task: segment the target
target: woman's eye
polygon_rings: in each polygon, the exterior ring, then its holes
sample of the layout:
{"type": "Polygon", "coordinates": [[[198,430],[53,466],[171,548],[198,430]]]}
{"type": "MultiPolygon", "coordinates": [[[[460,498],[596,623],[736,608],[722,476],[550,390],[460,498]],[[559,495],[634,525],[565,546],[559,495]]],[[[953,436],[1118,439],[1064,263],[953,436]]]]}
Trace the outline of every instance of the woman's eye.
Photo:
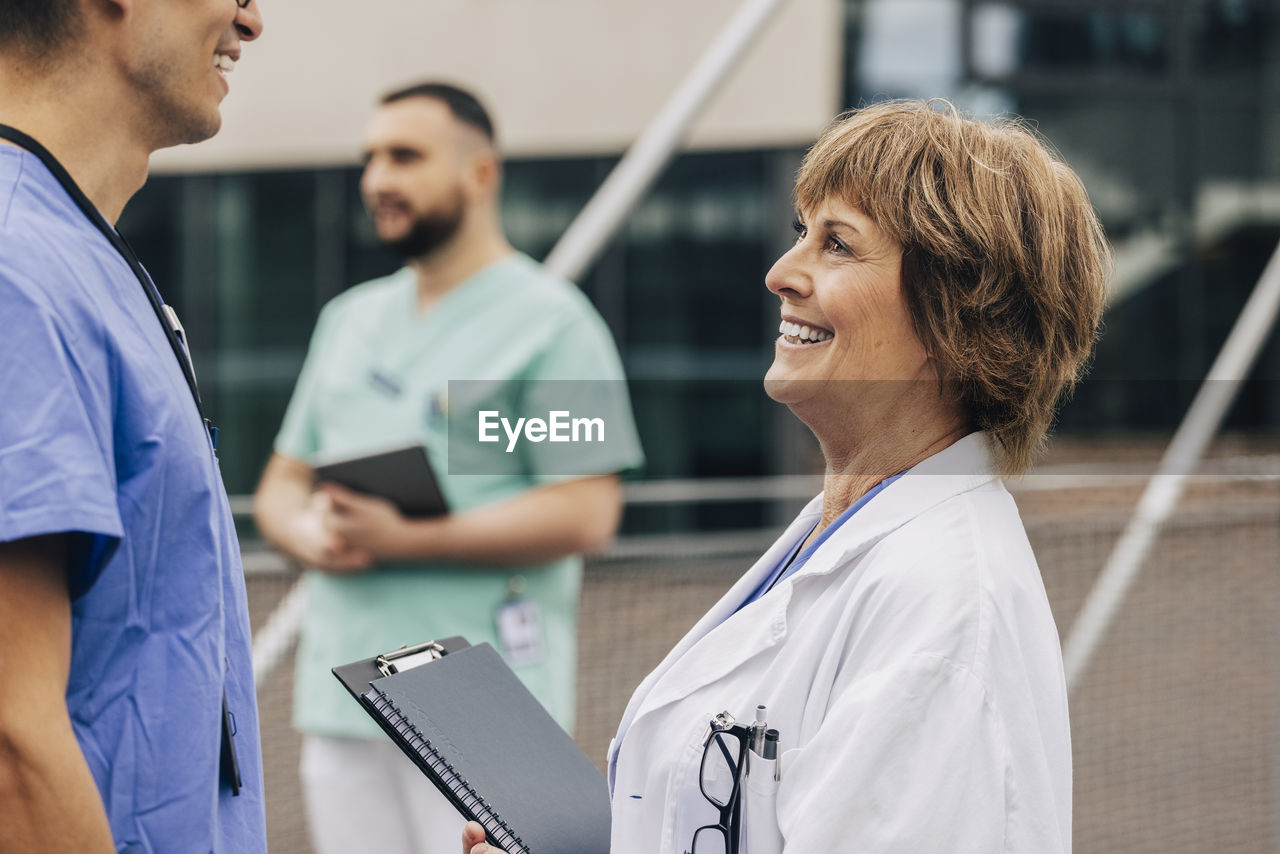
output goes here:
{"type": "MultiPolygon", "coordinates": [[[[823,244],[823,251],[843,253],[847,253],[848,251],[844,244],[833,236],[828,235],[823,244]]],[[[792,227],[796,235],[795,242],[798,243],[805,239],[808,235],[808,231],[807,226],[798,218],[792,222],[792,227]]]]}

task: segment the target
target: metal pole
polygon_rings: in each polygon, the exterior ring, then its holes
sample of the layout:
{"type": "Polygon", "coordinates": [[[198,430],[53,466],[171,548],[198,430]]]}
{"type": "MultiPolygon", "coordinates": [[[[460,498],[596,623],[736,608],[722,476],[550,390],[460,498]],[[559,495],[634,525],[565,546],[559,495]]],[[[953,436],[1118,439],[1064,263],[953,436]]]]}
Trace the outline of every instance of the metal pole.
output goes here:
{"type": "Polygon", "coordinates": [[[260,691],[269,676],[281,662],[292,644],[297,640],[306,608],[306,590],[300,577],[291,586],[264,624],[253,634],[252,653],[252,667],[255,684],[260,691]]]}
{"type": "Polygon", "coordinates": [[[1097,646],[1141,568],[1159,528],[1171,514],[1190,476],[1239,391],[1275,322],[1280,303],[1280,247],[1276,248],[1237,320],[1140,499],[1137,509],[1122,533],[1073,626],[1064,649],[1064,664],[1069,691],[1076,687],[1097,646]]]}
{"type": "Polygon", "coordinates": [[[693,119],[770,17],[786,0],[745,0],[731,19],[555,245],[545,260],[545,266],[554,273],[575,282],[588,270],[669,159],[693,119]]]}

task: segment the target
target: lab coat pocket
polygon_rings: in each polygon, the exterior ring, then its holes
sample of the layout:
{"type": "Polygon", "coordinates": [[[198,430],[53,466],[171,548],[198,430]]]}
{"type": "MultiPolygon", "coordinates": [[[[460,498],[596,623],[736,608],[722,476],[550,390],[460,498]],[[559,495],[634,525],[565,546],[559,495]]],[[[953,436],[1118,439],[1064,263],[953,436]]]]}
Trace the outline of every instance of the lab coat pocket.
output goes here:
{"type": "Polygon", "coordinates": [[[776,760],[767,760],[753,754],[750,759],[749,772],[743,784],[745,837],[742,854],[781,854],[783,845],[777,814],[777,795],[779,783],[775,778],[776,760]]]}
{"type": "MultiPolygon", "coordinates": [[[[664,851],[681,852],[687,854],[691,851],[694,837],[700,827],[717,824],[720,812],[710,803],[702,792],[700,781],[703,748],[699,742],[691,741],[682,753],[678,769],[671,779],[668,790],[667,802],[674,805],[674,809],[664,810],[670,822],[669,826],[664,828],[664,851]]],[[[708,780],[713,790],[723,790],[731,784],[731,778],[720,776],[732,774],[728,770],[713,766],[708,780]]]]}

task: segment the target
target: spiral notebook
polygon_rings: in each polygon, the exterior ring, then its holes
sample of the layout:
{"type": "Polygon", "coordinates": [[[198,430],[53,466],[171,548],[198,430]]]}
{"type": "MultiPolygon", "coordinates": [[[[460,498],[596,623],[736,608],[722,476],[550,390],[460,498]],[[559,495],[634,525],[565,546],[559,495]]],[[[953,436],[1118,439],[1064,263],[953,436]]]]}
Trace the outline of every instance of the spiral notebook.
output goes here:
{"type": "Polygon", "coordinates": [[[466,818],[477,821],[485,828],[487,840],[511,854],[607,854],[610,846],[610,808],[605,778],[488,644],[470,646],[459,637],[389,653],[333,669],[335,675],[404,752],[466,818]]]}

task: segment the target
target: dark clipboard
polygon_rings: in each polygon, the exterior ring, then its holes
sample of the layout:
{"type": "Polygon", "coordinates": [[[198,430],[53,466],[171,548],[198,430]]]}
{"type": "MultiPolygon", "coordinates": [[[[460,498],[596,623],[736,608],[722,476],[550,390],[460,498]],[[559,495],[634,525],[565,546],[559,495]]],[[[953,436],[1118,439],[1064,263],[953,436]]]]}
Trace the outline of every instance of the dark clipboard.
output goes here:
{"type": "Polygon", "coordinates": [[[412,444],[355,456],[318,458],[312,463],[316,482],[332,482],[357,492],[382,497],[392,502],[405,517],[420,518],[447,515],[449,509],[425,450],[421,444],[412,444]]]}
{"type": "Polygon", "coordinates": [[[402,647],[398,650],[348,664],[332,668],[332,672],[353,697],[363,705],[367,705],[363,697],[375,680],[423,664],[447,654],[469,647],[469,643],[460,635],[437,641],[402,647]]]}
{"type": "Polygon", "coordinates": [[[484,826],[488,842],[512,854],[608,854],[611,818],[607,783],[601,773],[486,642],[473,646],[459,636],[412,646],[331,669],[333,673],[394,742],[463,816],[484,826]]]}

